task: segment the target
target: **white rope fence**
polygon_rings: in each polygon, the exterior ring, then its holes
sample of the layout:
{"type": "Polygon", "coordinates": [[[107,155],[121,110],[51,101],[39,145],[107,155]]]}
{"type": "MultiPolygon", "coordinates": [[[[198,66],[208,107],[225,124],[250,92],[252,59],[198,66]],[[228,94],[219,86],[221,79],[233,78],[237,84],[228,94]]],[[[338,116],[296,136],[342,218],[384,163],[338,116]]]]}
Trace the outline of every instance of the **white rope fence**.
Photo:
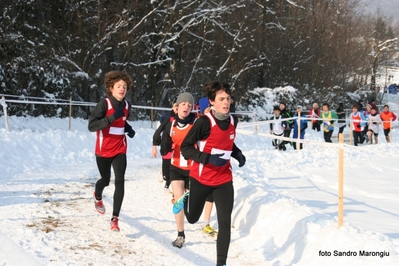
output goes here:
{"type": "MultiPolygon", "coordinates": [[[[25,95],[20,96],[4,94],[0,94],[1,98],[0,103],[2,105],[5,117],[6,130],[9,131],[9,127],[7,111],[7,103],[24,104],[39,104],[50,105],[69,106],[69,131],[71,128],[72,110],[72,106],[90,106],[94,107],[98,103],[90,102],[75,101],[64,99],[58,99],[51,97],[39,97],[23,96],[25,95]],[[17,98],[15,99],[6,99],[5,96],[12,98],[17,98]]],[[[145,106],[135,105],[131,105],[131,108],[151,110],[152,111],[157,110],[160,111],[168,111],[172,108],[163,107],[145,106]]],[[[245,115],[256,116],[255,112],[244,112],[246,111],[241,112],[239,111],[231,114],[240,115],[245,115]]],[[[154,120],[152,112],[151,113],[151,128],[154,120]]],[[[198,112],[198,110],[193,110],[193,112],[198,112]]]]}
{"type": "MultiPolygon", "coordinates": [[[[9,128],[7,112],[7,103],[28,104],[39,104],[54,105],[69,106],[69,114],[70,118],[69,125],[69,129],[71,129],[71,124],[72,106],[94,106],[98,103],[91,102],[73,101],[70,99],[58,99],[51,97],[36,97],[20,95],[20,96],[15,95],[1,94],[1,99],[0,103],[3,107],[4,112],[6,121],[6,130],[9,131],[9,128]],[[18,98],[16,99],[6,99],[5,96],[12,98],[18,98]]],[[[240,128],[249,127],[255,127],[255,131],[258,131],[258,127],[267,124],[274,123],[277,121],[286,121],[293,120],[293,117],[289,118],[274,120],[257,121],[257,117],[260,113],[248,111],[239,111],[231,114],[246,116],[252,116],[254,121],[255,122],[249,122],[244,125],[240,124],[240,128]]],[[[171,108],[148,106],[132,105],[131,108],[141,109],[165,111],[171,110],[171,108]]],[[[346,125],[351,125],[350,121],[347,117],[344,123],[335,123],[331,126],[339,128],[346,125]]],[[[324,121],[322,118],[317,118],[310,116],[306,116],[306,118],[300,117],[298,118],[300,119],[324,121]]],[[[270,135],[275,139],[280,139],[281,137],[270,135]]],[[[151,111],[151,122],[154,121],[153,117],[153,113],[151,111]]],[[[274,114],[262,113],[260,115],[272,115],[274,114]]],[[[385,123],[391,123],[391,129],[392,127],[392,121],[390,122],[382,122],[385,123]]],[[[362,121],[358,120],[361,122],[368,122],[366,121],[362,121]]],[[[301,140],[305,143],[309,142],[301,140]]],[[[297,142],[300,142],[298,138],[297,142]]]]}

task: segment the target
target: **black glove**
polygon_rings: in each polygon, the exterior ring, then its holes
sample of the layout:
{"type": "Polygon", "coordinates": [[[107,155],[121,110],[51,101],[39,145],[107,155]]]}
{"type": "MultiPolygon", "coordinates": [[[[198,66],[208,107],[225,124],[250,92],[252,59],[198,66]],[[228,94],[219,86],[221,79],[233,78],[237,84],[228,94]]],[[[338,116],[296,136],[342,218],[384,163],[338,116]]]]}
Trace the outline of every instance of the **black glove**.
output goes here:
{"type": "Polygon", "coordinates": [[[357,128],[361,128],[361,125],[359,124],[358,123],[357,128]]]}
{"type": "Polygon", "coordinates": [[[243,152],[240,152],[236,154],[236,158],[239,163],[239,167],[240,167],[244,166],[246,162],[246,157],[241,153],[243,152]]]}
{"type": "Polygon", "coordinates": [[[208,162],[213,165],[220,167],[226,165],[228,161],[222,158],[219,158],[224,155],[223,153],[221,154],[211,154],[209,157],[209,158],[208,162]]]}
{"type": "Polygon", "coordinates": [[[330,124],[333,124],[335,121],[334,120],[330,120],[330,124]]]}
{"type": "Polygon", "coordinates": [[[133,138],[135,136],[135,132],[132,128],[127,134],[129,138],[133,138]]]}
{"type": "Polygon", "coordinates": [[[376,125],[377,123],[378,122],[374,122],[372,123],[376,125]]]}
{"type": "Polygon", "coordinates": [[[115,120],[119,119],[119,118],[124,116],[124,107],[117,109],[114,113],[113,115],[115,119],[115,120]]]}

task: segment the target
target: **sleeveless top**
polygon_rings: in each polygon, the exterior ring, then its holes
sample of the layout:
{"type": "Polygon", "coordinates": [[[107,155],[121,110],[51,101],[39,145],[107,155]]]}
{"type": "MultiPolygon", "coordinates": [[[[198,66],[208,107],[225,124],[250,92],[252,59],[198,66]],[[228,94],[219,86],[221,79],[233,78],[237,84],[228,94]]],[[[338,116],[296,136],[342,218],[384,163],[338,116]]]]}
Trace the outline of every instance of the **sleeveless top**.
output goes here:
{"type": "Polygon", "coordinates": [[[232,181],[232,169],[230,163],[230,158],[233,147],[236,134],[233,117],[230,114],[230,124],[227,130],[222,130],[217,124],[214,117],[211,113],[207,113],[205,116],[209,119],[211,127],[209,137],[204,140],[199,140],[197,143],[197,149],[208,154],[225,154],[221,156],[229,161],[226,165],[219,167],[213,165],[209,163],[204,164],[194,161],[190,171],[190,176],[202,184],[209,186],[217,186],[232,181]]]}
{"type": "Polygon", "coordinates": [[[353,114],[352,112],[351,116],[352,130],[358,132],[362,131],[361,128],[358,128],[358,125],[360,125],[362,121],[361,120],[360,112],[355,113],[357,114],[353,114]]]}
{"type": "MultiPolygon", "coordinates": [[[[125,100],[124,116],[115,120],[107,127],[101,130],[96,131],[96,139],[95,154],[100,157],[109,158],[113,157],[119,154],[126,154],[127,148],[127,143],[125,133],[125,125],[129,110],[128,109],[128,102],[125,100]]],[[[106,117],[114,114],[115,110],[109,98],[105,98],[107,108],[106,117]]]]}
{"type": "Polygon", "coordinates": [[[184,170],[190,170],[192,164],[192,160],[186,160],[182,155],[180,149],[182,143],[187,134],[191,128],[192,128],[193,124],[188,124],[183,127],[180,127],[176,126],[176,120],[173,120],[172,123],[170,133],[171,138],[173,142],[173,153],[171,159],[171,164],[174,166],[184,170]]]}

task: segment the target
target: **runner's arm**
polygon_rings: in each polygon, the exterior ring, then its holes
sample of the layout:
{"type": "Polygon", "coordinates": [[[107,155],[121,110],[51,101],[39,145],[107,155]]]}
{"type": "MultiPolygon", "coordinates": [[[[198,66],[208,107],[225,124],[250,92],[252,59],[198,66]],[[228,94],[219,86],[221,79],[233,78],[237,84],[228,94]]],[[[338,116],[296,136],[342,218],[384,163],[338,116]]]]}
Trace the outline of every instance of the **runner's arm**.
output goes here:
{"type": "Polygon", "coordinates": [[[203,116],[196,120],[196,121],[186,136],[181,145],[181,152],[185,159],[191,159],[197,162],[204,164],[208,163],[209,159],[209,154],[199,151],[195,146],[199,140],[203,140],[209,137],[210,131],[210,123],[207,117],[203,116]]]}
{"type": "Polygon", "coordinates": [[[101,100],[96,106],[93,111],[89,120],[88,128],[90,132],[94,132],[100,130],[101,130],[107,127],[115,120],[113,116],[113,115],[106,117],[106,105],[105,100],[101,100]]]}

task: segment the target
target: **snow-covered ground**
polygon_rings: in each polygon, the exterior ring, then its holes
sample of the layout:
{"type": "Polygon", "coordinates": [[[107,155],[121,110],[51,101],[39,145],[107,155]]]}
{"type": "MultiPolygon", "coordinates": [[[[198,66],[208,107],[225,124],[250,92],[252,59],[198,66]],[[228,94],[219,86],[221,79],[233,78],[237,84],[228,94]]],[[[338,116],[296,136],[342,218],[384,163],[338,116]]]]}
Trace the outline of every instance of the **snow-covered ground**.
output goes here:
{"type": "MultiPolygon", "coordinates": [[[[101,216],[94,209],[92,198],[95,183],[99,177],[94,155],[95,134],[88,132],[86,120],[72,119],[72,130],[68,131],[68,119],[9,117],[10,132],[6,132],[4,118],[0,116],[0,265],[215,265],[216,241],[201,233],[201,223],[191,225],[186,223],[186,243],[181,250],[170,245],[177,235],[169,194],[164,193],[162,184],[157,181],[162,159],[151,157],[151,143],[154,130],[148,122],[130,122],[137,133],[129,142],[125,197],[121,213],[119,234],[109,230],[109,223],[112,207],[113,184],[104,190],[104,197],[107,213],[101,216]]],[[[247,164],[241,169],[233,159],[235,195],[235,204],[232,216],[232,237],[227,265],[399,265],[399,181],[399,127],[395,121],[392,144],[387,144],[381,135],[379,145],[344,146],[344,225],[338,229],[338,149],[336,145],[328,145],[323,142],[322,133],[308,130],[305,138],[313,143],[306,143],[302,151],[295,151],[290,147],[284,152],[275,151],[271,145],[267,124],[257,126],[259,134],[246,132],[255,132],[255,126],[240,122],[236,142],[247,158],[247,164]]],[[[396,111],[398,98],[391,96],[390,107],[396,111]]],[[[214,209],[211,226],[218,227],[214,209]]]]}

